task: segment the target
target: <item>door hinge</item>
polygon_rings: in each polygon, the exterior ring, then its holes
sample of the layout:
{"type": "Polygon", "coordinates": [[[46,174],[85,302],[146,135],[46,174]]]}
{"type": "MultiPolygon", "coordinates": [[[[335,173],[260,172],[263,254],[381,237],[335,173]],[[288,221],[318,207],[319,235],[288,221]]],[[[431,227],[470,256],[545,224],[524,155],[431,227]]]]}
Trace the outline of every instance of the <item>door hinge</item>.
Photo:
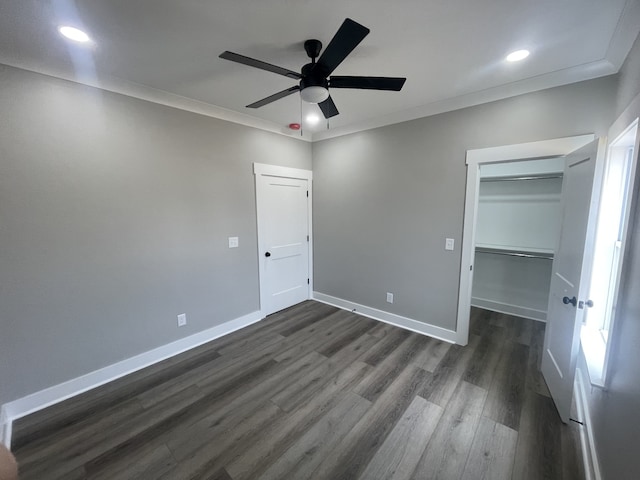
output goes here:
{"type": "Polygon", "coordinates": [[[306,196],[309,197],[309,192],[307,189],[306,196]]]}
{"type": "Polygon", "coordinates": [[[309,242],[309,235],[307,235],[307,242],[309,242]]]}
{"type": "Polygon", "coordinates": [[[310,280],[308,277],[307,282],[308,286],[310,284],[310,280]]]}
{"type": "Polygon", "coordinates": [[[473,271],[473,265],[470,265],[470,271],[473,271]]]}

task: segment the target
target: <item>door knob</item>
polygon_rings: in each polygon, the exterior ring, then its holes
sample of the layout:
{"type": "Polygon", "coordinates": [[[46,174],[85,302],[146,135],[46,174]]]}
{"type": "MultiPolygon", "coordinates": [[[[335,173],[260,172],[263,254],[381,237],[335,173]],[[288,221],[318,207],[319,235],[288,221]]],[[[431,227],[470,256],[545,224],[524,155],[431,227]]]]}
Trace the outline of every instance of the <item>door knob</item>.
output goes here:
{"type": "Polygon", "coordinates": [[[584,307],[585,306],[589,308],[592,308],[594,305],[593,301],[589,299],[590,300],[584,301],[579,301],[578,304],[578,308],[583,309],[584,307]]]}
{"type": "Polygon", "coordinates": [[[265,257],[270,257],[271,255],[271,253],[270,252],[266,252],[265,255],[265,257]]]}
{"type": "Polygon", "coordinates": [[[575,308],[577,304],[577,300],[575,296],[570,299],[569,297],[565,296],[564,296],[562,301],[565,305],[568,304],[572,304],[575,308]]]}

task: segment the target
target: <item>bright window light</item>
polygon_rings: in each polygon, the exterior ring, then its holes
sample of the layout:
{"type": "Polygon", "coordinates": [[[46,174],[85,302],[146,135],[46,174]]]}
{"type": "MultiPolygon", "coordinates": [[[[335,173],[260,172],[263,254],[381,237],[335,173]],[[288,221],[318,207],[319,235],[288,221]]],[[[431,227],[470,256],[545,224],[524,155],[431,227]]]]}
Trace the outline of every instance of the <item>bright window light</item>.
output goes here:
{"type": "Polygon", "coordinates": [[[506,57],[506,61],[511,62],[515,62],[523,60],[529,56],[530,52],[527,50],[519,50],[511,53],[506,57]]]}
{"type": "Polygon", "coordinates": [[[85,43],[90,41],[90,37],[83,31],[73,27],[67,26],[60,26],[58,30],[65,37],[71,40],[78,42],[85,43]]]}
{"type": "Polygon", "coordinates": [[[591,302],[590,308],[585,310],[585,321],[581,333],[581,340],[591,383],[600,386],[606,386],[607,364],[611,350],[609,341],[618,311],[618,301],[625,244],[627,238],[636,161],[635,148],[638,126],[636,121],[631,125],[615,140],[609,145],[600,193],[599,208],[595,237],[595,244],[588,298],[591,302]]]}

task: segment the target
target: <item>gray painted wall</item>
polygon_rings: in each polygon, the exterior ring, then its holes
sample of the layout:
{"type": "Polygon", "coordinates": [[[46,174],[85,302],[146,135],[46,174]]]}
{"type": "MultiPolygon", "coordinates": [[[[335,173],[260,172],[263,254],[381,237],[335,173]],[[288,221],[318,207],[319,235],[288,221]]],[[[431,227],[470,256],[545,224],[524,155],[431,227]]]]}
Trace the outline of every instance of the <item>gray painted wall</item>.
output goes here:
{"type": "Polygon", "coordinates": [[[466,175],[465,150],[590,133],[605,135],[613,119],[617,78],[613,76],[542,91],[491,103],[315,143],[313,147],[314,192],[314,290],[448,329],[455,330],[466,175]],[[444,251],[445,237],[453,237],[457,244],[454,252],[444,251]],[[395,293],[394,304],[385,303],[385,292],[395,293]]]}
{"type": "Polygon", "coordinates": [[[259,309],[258,268],[253,161],[309,169],[311,165],[311,145],[294,139],[0,65],[0,329],[0,400],[1,404],[203,330],[259,309]],[[227,249],[227,236],[240,236],[240,249],[227,249]],[[188,326],[176,328],[176,314],[187,313],[188,326]]]}
{"type": "MultiPolygon", "coordinates": [[[[612,338],[612,351],[609,366],[607,391],[596,388],[588,389],[590,411],[601,472],[604,479],[638,478],[640,474],[640,457],[638,453],[638,441],[640,434],[640,297],[640,188],[640,168],[636,173],[634,193],[634,210],[631,220],[619,301],[619,308],[612,338]]],[[[640,115],[640,36],[620,72],[620,86],[617,101],[620,117],[616,122],[616,130],[622,129],[640,115]]],[[[583,372],[587,372],[583,357],[581,358],[583,372]]]]}
{"type": "Polygon", "coordinates": [[[640,36],[638,36],[635,41],[633,46],[619,72],[619,85],[616,100],[616,116],[621,115],[628,107],[637,95],[640,94],[640,36]]]}

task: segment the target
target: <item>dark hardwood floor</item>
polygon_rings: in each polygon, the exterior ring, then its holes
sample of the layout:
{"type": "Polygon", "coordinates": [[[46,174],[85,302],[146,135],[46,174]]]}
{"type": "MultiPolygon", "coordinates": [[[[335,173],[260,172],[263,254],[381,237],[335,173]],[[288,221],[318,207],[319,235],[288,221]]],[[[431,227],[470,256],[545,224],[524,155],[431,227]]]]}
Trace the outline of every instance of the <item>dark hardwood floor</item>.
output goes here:
{"type": "Polygon", "coordinates": [[[221,480],[279,479],[492,479],[584,479],[576,427],[561,423],[538,370],[545,324],[477,309],[473,310],[469,346],[451,345],[319,303],[309,301],[273,315],[259,323],[27,417],[15,422],[13,448],[20,465],[21,479],[198,479],[221,480]]]}

